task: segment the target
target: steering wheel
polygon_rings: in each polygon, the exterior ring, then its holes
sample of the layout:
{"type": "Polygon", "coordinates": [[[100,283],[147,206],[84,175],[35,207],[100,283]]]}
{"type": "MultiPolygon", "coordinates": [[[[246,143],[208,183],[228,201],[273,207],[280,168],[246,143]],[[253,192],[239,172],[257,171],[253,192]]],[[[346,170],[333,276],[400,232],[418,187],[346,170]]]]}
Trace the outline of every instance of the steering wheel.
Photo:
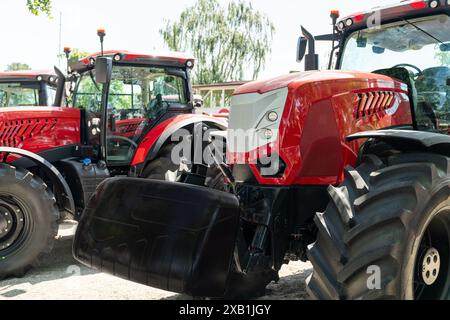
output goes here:
{"type": "Polygon", "coordinates": [[[414,79],[416,80],[418,77],[423,75],[423,71],[418,67],[414,65],[406,63],[401,63],[403,64],[398,64],[392,67],[393,68],[408,67],[416,70],[417,72],[417,74],[414,74],[414,79]]]}
{"type": "Polygon", "coordinates": [[[149,106],[147,109],[147,113],[149,116],[149,118],[155,118],[161,114],[163,112],[167,110],[167,108],[171,105],[167,101],[156,98],[157,99],[153,99],[149,104],[149,106]]]}
{"type": "Polygon", "coordinates": [[[138,148],[138,144],[134,141],[126,137],[120,136],[108,136],[107,138],[108,140],[112,140],[117,139],[115,140],[120,140],[124,141],[128,143],[136,148],[138,148]]]}

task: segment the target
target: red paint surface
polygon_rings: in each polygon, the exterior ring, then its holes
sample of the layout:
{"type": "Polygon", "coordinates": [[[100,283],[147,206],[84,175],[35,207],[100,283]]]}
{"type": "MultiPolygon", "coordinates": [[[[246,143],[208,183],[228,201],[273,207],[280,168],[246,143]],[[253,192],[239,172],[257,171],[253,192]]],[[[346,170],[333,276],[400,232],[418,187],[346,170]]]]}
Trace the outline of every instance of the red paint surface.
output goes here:
{"type": "Polygon", "coordinates": [[[55,75],[54,71],[48,70],[28,70],[24,71],[4,72],[0,72],[0,78],[9,78],[13,77],[28,78],[26,77],[33,78],[38,76],[51,75],[55,75]]]}
{"type": "Polygon", "coordinates": [[[412,117],[405,84],[385,76],[367,73],[335,71],[324,71],[293,74],[267,81],[250,83],[236,90],[236,95],[246,93],[258,92],[262,93],[287,86],[289,91],[277,140],[268,148],[269,152],[276,149],[287,166],[283,176],[279,178],[268,178],[262,177],[256,165],[259,150],[254,150],[245,154],[228,154],[228,160],[232,164],[245,158],[260,185],[320,185],[337,184],[342,180],[344,167],[348,165],[354,165],[360,145],[363,141],[346,142],[346,137],[357,132],[373,130],[405,124],[412,124],[412,117]],[[389,116],[385,110],[380,110],[372,115],[355,119],[355,109],[359,102],[358,92],[384,91],[393,92],[399,101],[397,112],[389,116]],[[310,120],[314,123],[305,123],[310,120]]]}
{"type": "MultiPolygon", "coordinates": [[[[112,56],[116,54],[121,54],[123,58],[123,61],[131,61],[139,59],[153,59],[172,60],[176,60],[182,63],[186,63],[189,60],[195,60],[193,57],[184,53],[170,52],[147,54],[138,53],[125,50],[107,50],[109,51],[104,51],[104,55],[108,56],[112,56]]],[[[81,60],[85,65],[89,64],[91,58],[96,58],[102,54],[99,52],[90,55],[86,57],[81,60]]]]}
{"type": "MultiPolygon", "coordinates": [[[[131,165],[137,165],[145,161],[147,155],[150,151],[153,146],[164,132],[172,127],[177,125],[186,120],[192,119],[196,119],[196,121],[202,121],[206,122],[211,121],[211,117],[202,115],[194,114],[185,114],[183,115],[179,115],[165,121],[159,124],[150,131],[144,138],[137,149],[135,154],[131,165]]],[[[226,121],[223,121],[223,126],[226,127],[226,121]]],[[[221,121],[221,119],[216,119],[216,121],[221,121]]]]}
{"type": "Polygon", "coordinates": [[[80,110],[73,108],[45,107],[11,107],[0,109],[0,146],[14,147],[27,150],[36,153],[50,149],[68,145],[80,143],[80,110]]]}

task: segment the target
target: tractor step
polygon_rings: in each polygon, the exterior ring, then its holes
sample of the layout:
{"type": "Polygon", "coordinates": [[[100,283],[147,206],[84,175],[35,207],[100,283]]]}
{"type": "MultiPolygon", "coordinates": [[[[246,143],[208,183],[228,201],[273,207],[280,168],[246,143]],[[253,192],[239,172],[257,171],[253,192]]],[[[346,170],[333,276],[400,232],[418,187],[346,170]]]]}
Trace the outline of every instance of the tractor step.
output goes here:
{"type": "Polygon", "coordinates": [[[74,241],[74,254],[77,260],[90,267],[136,282],[169,291],[197,296],[219,297],[223,295],[232,259],[239,223],[239,201],[234,195],[207,188],[185,184],[133,178],[114,178],[107,180],[100,185],[81,217],[74,241]]]}

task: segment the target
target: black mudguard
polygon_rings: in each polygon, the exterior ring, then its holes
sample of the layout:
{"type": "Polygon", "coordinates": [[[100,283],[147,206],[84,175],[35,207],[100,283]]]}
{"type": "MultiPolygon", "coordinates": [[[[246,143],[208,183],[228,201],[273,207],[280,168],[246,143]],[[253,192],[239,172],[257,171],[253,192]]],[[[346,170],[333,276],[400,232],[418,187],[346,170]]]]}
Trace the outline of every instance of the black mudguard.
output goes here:
{"type": "Polygon", "coordinates": [[[232,259],[239,223],[239,203],[237,198],[231,194],[192,185],[134,178],[113,178],[103,182],[90,200],[80,220],[74,242],[73,252],[76,259],[89,267],[129,280],[164,290],[200,297],[223,297],[232,259]]]}

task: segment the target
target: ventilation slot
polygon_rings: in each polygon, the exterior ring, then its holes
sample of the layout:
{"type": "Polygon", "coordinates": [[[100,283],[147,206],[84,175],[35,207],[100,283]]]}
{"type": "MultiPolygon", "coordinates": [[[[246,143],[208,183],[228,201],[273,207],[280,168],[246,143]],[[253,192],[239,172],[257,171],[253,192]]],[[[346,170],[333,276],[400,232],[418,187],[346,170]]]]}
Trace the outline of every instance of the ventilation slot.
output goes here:
{"type": "Polygon", "coordinates": [[[366,92],[358,94],[358,104],[355,111],[355,115],[356,119],[358,119],[373,115],[384,111],[392,107],[395,96],[395,93],[391,91],[380,91],[376,92],[366,92]]]}
{"type": "Polygon", "coordinates": [[[0,125],[0,146],[9,147],[20,147],[21,144],[28,139],[32,138],[39,135],[48,134],[53,130],[59,120],[55,118],[53,119],[38,119],[28,120],[6,121],[0,125]]]}

